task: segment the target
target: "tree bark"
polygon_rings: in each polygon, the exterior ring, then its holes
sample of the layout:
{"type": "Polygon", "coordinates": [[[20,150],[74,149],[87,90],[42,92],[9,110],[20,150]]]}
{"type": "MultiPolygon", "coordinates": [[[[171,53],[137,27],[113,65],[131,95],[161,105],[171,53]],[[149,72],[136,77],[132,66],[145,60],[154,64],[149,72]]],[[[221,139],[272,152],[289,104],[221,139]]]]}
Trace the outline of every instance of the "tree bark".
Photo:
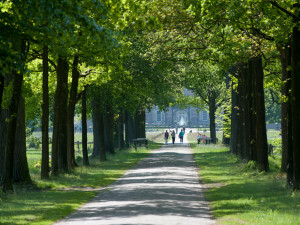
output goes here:
{"type": "Polygon", "coordinates": [[[99,136],[100,138],[99,127],[99,105],[94,96],[94,98],[91,103],[92,112],[93,130],[93,135],[94,145],[93,150],[92,157],[96,157],[99,156],[100,144],[99,136]]]}
{"type": "MultiPolygon", "coordinates": [[[[228,132],[230,128],[228,127],[230,127],[229,123],[230,123],[229,119],[230,115],[229,115],[230,113],[227,107],[226,106],[224,110],[223,125],[223,131],[222,144],[229,146],[230,144],[230,139],[229,132],[228,132]]],[[[231,89],[230,84],[231,79],[229,75],[227,73],[226,80],[226,89],[227,91],[231,89]]],[[[230,104],[230,98],[227,96],[225,100],[226,103],[229,104],[230,104]]]]}
{"type": "Polygon", "coordinates": [[[293,190],[299,190],[300,188],[300,133],[299,129],[300,119],[300,65],[300,37],[299,22],[300,8],[299,4],[295,4],[295,13],[298,19],[294,19],[295,26],[292,33],[292,43],[291,47],[292,51],[291,54],[292,80],[291,78],[292,86],[292,131],[293,153],[293,190]]]}
{"type": "Polygon", "coordinates": [[[0,115],[1,113],[2,105],[2,101],[4,90],[4,81],[5,83],[4,75],[0,74],[0,115]]]}
{"type": "Polygon", "coordinates": [[[87,147],[87,125],[86,108],[86,87],[84,87],[84,89],[82,93],[82,148],[83,160],[83,164],[84,166],[88,166],[89,164],[88,152],[87,147]]]}
{"type": "MultiPolygon", "coordinates": [[[[58,174],[58,135],[59,117],[59,107],[58,102],[55,101],[54,104],[54,110],[53,108],[54,115],[53,126],[52,141],[52,145],[51,162],[51,175],[53,176],[57,176],[58,174]]],[[[55,98],[56,99],[60,98],[59,97],[58,95],[59,95],[58,91],[56,89],[55,98]]]]}
{"type": "Polygon", "coordinates": [[[129,133],[128,137],[130,145],[131,144],[133,144],[133,139],[135,138],[137,130],[136,132],[135,127],[135,120],[133,116],[133,114],[132,116],[129,112],[128,117],[128,129],[129,133]]]}
{"type": "Polygon", "coordinates": [[[78,69],[79,57],[77,54],[74,57],[72,68],[72,82],[71,86],[70,93],[68,108],[68,114],[67,118],[68,122],[67,129],[68,132],[67,137],[67,149],[68,163],[68,167],[70,170],[74,168],[76,163],[75,164],[75,159],[74,138],[74,116],[75,108],[77,101],[79,76],[80,76],[78,69]]]}
{"type": "Polygon", "coordinates": [[[231,153],[236,154],[237,154],[237,127],[238,123],[237,106],[237,92],[234,90],[233,83],[232,81],[231,90],[232,105],[231,110],[231,132],[230,143],[230,147],[231,153]]]}
{"type": "Polygon", "coordinates": [[[254,101],[255,99],[255,116],[256,114],[255,123],[255,146],[257,154],[257,161],[259,170],[264,171],[269,171],[268,154],[268,150],[266,130],[265,112],[264,91],[263,83],[264,77],[262,63],[262,56],[251,59],[253,70],[253,74],[255,89],[254,87],[255,93],[254,91],[255,96],[254,101]]]}
{"type": "Polygon", "coordinates": [[[12,191],[13,191],[13,178],[14,156],[15,142],[16,134],[17,116],[19,101],[21,95],[21,91],[23,79],[23,74],[19,74],[15,72],[14,71],[13,92],[11,102],[9,106],[9,116],[7,132],[7,136],[6,149],[4,167],[3,188],[3,192],[12,191]]]}
{"type": "Polygon", "coordinates": [[[111,154],[113,154],[115,153],[114,146],[114,116],[112,106],[109,104],[108,103],[105,107],[105,113],[104,111],[103,116],[104,122],[103,120],[104,126],[104,135],[105,141],[104,139],[105,146],[105,150],[111,154]]]}
{"type": "Polygon", "coordinates": [[[246,141],[246,137],[247,133],[246,134],[245,120],[246,116],[245,105],[246,104],[245,97],[245,78],[246,64],[242,63],[239,67],[238,72],[238,85],[237,94],[238,115],[238,119],[237,140],[237,152],[238,156],[242,159],[246,159],[246,145],[247,145],[246,141]]]}
{"type": "Polygon", "coordinates": [[[125,132],[125,147],[128,148],[129,148],[129,144],[130,146],[129,141],[129,115],[127,110],[126,109],[124,116],[125,132]]]}
{"type": "Polygon", "coordinates": [[[123,110],[120,110],[119,115],[119,127],[118,125],[119,129],[119,145],[120,149],[124,149],[125,145],[124,136],[124,115],[123,110]]]}
{"type": "Polygon", "coordinates": [[[103,115],[100,111],[99,116],[99,140],[100,144],[99,147],[99,151],[100,161],[105,161],[106,159],[106,154],[104,142],[104,126],[103,115]]]}
{"type": "Polygon", "coordinates": [[[43,93],[42,114],[42,153],[41,172],[41,179],[48,179],[49,177],[49,97],[48,76],[48,46],[44,44],[43,51],[43,56],[42,54],[43,60],[43,93]]]}
{"type": "MultiPolygon", "coordinates": [[[[59,56],[57,66],[57,86],[55,98],[55,108],[54,112],[55,114],[54,118],[53,135],[53,147],[52,154],[57,153],[58,172],[64,172],[68,171],[67,154],[67,121],[68,106],[67,108],[68,102],[68,72],[69,68],[67,59],[62,56],[59,56]]],[[[55,160],[57,158],[52,158],[55,160]]]]}
{"type": "Polygon", "coordinates": [[[100,161],[104,161],[106,160],[106,156],[104,144],[104,131],[103,116],[99,102],[100,102],[100,99],[96,99],[94,98],[92,102],[92,112],[93,126],[94,146],[92,157],[100,157],[100,161]]]}
{"type": "Polygon", "coordinates": [[[32,182],[29,171],[27,158],[26,151],[26,139],[25,118],[25,101],[23,97],[21,97],[19,101],[18,111],[17,118],[17,124],[15,138],[14,162],[13,177],[13,181],[19,183],[30,183],[32,182]]]}
{"type": "Polygon", "coordinates": [[[256,119],[255,108],[255,99],[254,92],[255,94],[254,77],[254,73],[255,71],[253,67],[253,60],[249,60],[245,68],[245,80],[244,84],[245,94],[245,100],[244,104],[245,108],[245,119],[244,124],[245,122],[246,136],[245,155],[245,159],[248,161],[252,160],[253,161],[257,161],[257,150],[255,147],[255,123],[256,119]]]}
{"type": "MultiPolygon", "coordinates": [[[[6,149],[4,166],[3,187],[3,192],[12,191],[13,191],[13,177],[14,157],[15,141],[17,121],[17,116],[16,116],[18,112],[19,100],[21,96],[21,92],[23,80],[23,76],[22,72],[18,73],[14,70],[13,71],[13,91],[11,101],[9,105],[9,115],[7,132],[7,136],[6,149]]],[[[23,58],[23,62],[25,62],[25,56],[26,42],[22,40],[21,43],[21,50],[20,52],[22,56],[21,57],[23,58]]]]}
{"type": "MultiPolygon", "coordinates": [[[[7,129],[9,114],[8,109],[0,107],[0,148],[0,184],[2,184],[4,173],[5,156],[7,137],[7,129]]],[[[12,76],[11,75],[7,75],[5,76],[5,80],[4,87],[5,87],[11,82],[12,78],[12,76]]]]}
{"type": "MultiPolygon", "coordinates": [[[[292,88],[290,87],[291,71],[288,69],[291,65],[291,49],[288,44],[287,46],[281,47],[283,46],[277,46],[278,51],[279,49],[282,69],[282,85],[281,94],[288,100],[282,101],[281,106],[281,125],[282,147],[282,155],[281,168],[281,172],[287,172],[288,158],[288,141],[289,137],[288,130],[288,118],[292,116],[288,114],[289,109],[288,108],[291,100],[289,90],[292,88]]],[[[290,132],[290,136],[292,135],[290,132]]]]}
{"type": "Polygon", "coordinates": [[[209,97],[209,110],[210,126],[210,134],[212,139],[212,143],[216,144],[216,124],[215,120],[216,106],[216,97],[214,91],[209,97]]]}
{"type": "Polygon", "coordinates": [[[134,119],[135,134],[135,138],[146,138],[145,127],[145,110],[140,108],[136,111],[134,119]]]}

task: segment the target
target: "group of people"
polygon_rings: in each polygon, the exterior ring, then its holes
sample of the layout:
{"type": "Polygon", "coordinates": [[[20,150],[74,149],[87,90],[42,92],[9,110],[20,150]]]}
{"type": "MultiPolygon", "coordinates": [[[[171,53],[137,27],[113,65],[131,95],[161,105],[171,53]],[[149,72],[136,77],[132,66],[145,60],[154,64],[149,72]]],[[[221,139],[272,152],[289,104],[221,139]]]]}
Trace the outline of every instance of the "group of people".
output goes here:
{"type": "MultiPolygon", "coordinates": [[[[171,134],[170,135],[167,129],[164,134],[165,142],[167,145],[168,143],[169,136],[171,136],[172,140],[173,145],[175,142],[176,134],[174,129],[171,133],[170,131],[171,134]]],[[[181,131],[180,131],[178,136],[180,140],[181,143],[183,143],[184,132],[181,128],[181,131]]]]}
{"type": "Polygon", "coordinates": [[[206,136],[201,134],[201,133],[198,132],[197,139],[199,145],[202,139],[204,139],[205,141],[206,137],[206,136]]]}

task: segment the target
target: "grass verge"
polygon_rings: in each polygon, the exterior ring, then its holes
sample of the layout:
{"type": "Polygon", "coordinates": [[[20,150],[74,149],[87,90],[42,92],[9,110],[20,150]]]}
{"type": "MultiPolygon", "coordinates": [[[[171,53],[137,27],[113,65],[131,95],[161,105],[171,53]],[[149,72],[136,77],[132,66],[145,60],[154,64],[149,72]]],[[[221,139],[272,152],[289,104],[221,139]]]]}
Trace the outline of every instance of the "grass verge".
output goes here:
{"type": "Polygon", "coordinates": [[[252,163],[245,163],[237,159],[235,155],[229,153],[228,149],[219,145],[200,145],[192,144],[194,151],[194,158],[199,168],[199,172],[204,189],[205,196],[210,203],[212,214],[219,224],[255,224],[259,225],[300,224],[300,193],[292,191],[286,187],[286,176],[278,172],[278,168],[276,160],[271,159],[269,164],[275,164],[270,166],[270,173],[259,172],[252,163]]]}
{"type": "Polygon", "coordinates": [[[109,155],[107,161],[101,162],[95,159],[90,161],[90,166],[86,167],[80,166],[70,173],[51,178],[46,181],[39,179],[39,168],[34,166],[39,153],[29,152],[28,159],[29,157],[30,171],[34,182],[38,188],[27,189],[23,189],[16,187],[16,192],[12,194],[6,194],[0,193],[0,224],[51,224],[69,214],[91,199],[98,193],[100,188],[110,184],[123,175],[126,171],[134,166],[142,159],[148,155],[149,150],[159,148],[159,144],[151,142],[147,151],[145,148],[138,148],[138,150],[129,150],[117,151],[115,155],[109,155]]]}

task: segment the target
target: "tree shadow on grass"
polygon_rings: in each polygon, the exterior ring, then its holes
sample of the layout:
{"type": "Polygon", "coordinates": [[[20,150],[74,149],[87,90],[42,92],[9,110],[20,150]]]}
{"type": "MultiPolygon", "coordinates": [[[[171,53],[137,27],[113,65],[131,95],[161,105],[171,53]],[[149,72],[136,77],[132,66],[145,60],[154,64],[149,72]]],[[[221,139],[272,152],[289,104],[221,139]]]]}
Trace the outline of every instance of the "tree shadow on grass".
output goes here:
{"type": "Polygon", "coordinates": [[[273,176],[267,173],[260,173],[257,171],[249,171],[243,171],[242,168],[247,166],[226,151],[212,151],[206,152],[195,153],[194,157],[200,168],[200,173],[205,184],[211,187],[204,193],[208,200],[213,202],[213,213],[215,217],[225,217],[229,215],[252,212],[254,213],[258,211],[264,212],[275,211],[279,214],[287,214],[300,215],[300,207],[298,207],[300,200],[300,196],[294,197],[291,196],[291,191],[285,187],[285,181],[282,177],[277,179],[273,176]],[[214,187],[213,183],[222,183],[222,185],[217,185],[214,187]]]}

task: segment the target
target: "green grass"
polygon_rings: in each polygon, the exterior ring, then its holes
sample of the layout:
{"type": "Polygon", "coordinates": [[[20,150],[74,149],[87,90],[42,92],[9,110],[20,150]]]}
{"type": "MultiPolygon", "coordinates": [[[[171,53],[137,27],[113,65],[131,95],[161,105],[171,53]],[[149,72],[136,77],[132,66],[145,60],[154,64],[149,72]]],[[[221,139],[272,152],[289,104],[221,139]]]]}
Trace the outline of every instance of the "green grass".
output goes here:
{"type": "Polygon", "coordinates": [[[150,140],[158,142],[157,141],[157,139],[161,136],[163,135],[163,131],[155,131],[153,132],[147,132],[146,134],[146,138],[150,140]]]}
{"type": "Polygon", "coordinates": [[[199,167],[199,172],[205,192],[205,196],[210,203],[213,215],[219,224],[260,224],[264,225],[285,224],[300,224],[300,193],[292,191],[286,188],[286,179],[284,175],[279,172],[278,160],[270,157],[270,172],[266,173],[257,171],[250,162],[247,164],[239,160],[233,155],[229,153],[228,149],[219,145],[210,145],[208,146],[192,144],[194,151],[194,157],[199,167]]]}
{"type": "Polygon", "coordinates": [[[158,131],[160,132],[147,132],[146,137],[150,140],[155,141],[157,143],[164,143],[164,132],[162,131],[158,131]]]}
{"type": "MultiPolygon", "coordinates": [[[[140,160],[148,155],[150,149],[156,149],[162,145],[156,143],[150,142],[149,149],[140,148],[136,151],[132,149],[130,150],[117,151],[115,155],[108,155],[108,161],[102,162],[95,159],[90,160],[91,165],[87,167],[81,166],[77,168],[73,171],[67,174],[56,177],[52,177],[46,181],[40,179],[40,168],[37,166],[41,156],[41,152],[37,150],[32,150],[28,151],[28,158],[31,175],[37,187],[26,188],[16,187],[14,194],[5,194],[0,192],[0,224],[50,224],[66,216],[88,201],[98,193],[99,188],[107,186],[120,177],[129,169],[136,165],[140,160]],[[91,187],[86,190],[85,187],[91,187]],[[98,188],[94,190],[90,188],[98,188]]],[[[78,162],[80,166],[82,162],[78,162]]]]}

